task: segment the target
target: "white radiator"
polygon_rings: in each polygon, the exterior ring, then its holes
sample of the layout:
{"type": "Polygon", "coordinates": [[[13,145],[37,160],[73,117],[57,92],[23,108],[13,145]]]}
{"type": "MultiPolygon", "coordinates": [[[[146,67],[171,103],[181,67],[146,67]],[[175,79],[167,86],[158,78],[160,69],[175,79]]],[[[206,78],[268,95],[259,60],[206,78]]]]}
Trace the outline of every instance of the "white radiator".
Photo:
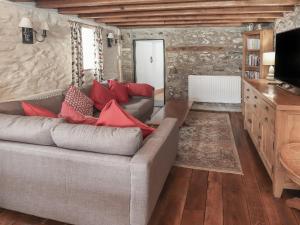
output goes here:
{"type": "Polygon", "coordinates": [[[188,91],[189,99],[196,102],[220,103],[241,103],[241,76],[220,76],[198,75],[190,75],[188,79],[188,91]]]}

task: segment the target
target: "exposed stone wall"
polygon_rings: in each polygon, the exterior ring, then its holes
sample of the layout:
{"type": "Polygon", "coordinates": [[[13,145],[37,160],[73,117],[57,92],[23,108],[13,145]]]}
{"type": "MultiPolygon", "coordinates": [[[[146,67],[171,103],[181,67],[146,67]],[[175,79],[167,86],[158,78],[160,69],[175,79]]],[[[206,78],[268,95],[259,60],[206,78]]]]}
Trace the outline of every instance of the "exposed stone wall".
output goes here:
{"type": "Polygon", "coordinates": [[[186,99],[188,94],[188,75],[241,75],[242,57],[242,50],[243,46],[242,33],[245,29],[244,27],[222,27],[210,28],[206,27],[194,28],[166,28],[144,29],[125,29],[121,31],[123,37],[122,48],[122,71],[124,80],[133,80],[134,76],[133,53],[133,40],[138,39],[164,39],[166,51],[166,77],[167,99],[173,98],[180,99],[186,99]]]}
{"type": "MultiPolygon", "coordinates": [[[[19,98],[62,88],[66,88],[71,82],[71,42],[69,22],[68,21],[76,18],[60,15],[55,10],[37,9],[31,4],[14,3],[4,0],[0,0],[0,101],[19,98]],[[23,16],[30,17],[35,28],[39,28],[40,22],[45,20],[49,23],[50,31],[45,42],[31,45],[22,44],[21,35],[21,31],[18,25],[23,16]]],[[[104,56],[105,70],[107,70],[106,78],[115,77],[119,72],[119,68],[114,61],[118,56],[117,45],[110,49],[104,48],[104,56]]],[[[104,30],[103,38],[105,42],[105,34],[106,30],[104,30]]],[[[89,20],[85,22],[91,23],[89,20]]],[[[88,76],[87,80],[91,80],[88,76]]],[[[106,28],[110,30],[113,28],[106,28]]]]}
{"type": "Polygon", "coordinates": [[[284,17],[276,20],[275,23],[275,28],[274,28],[276,33],[278,33],[286,31],[293,29],[298,28],[300,27],[300,6],[297,6],[294,12],[286,13],[285,13],[284,17]]]}

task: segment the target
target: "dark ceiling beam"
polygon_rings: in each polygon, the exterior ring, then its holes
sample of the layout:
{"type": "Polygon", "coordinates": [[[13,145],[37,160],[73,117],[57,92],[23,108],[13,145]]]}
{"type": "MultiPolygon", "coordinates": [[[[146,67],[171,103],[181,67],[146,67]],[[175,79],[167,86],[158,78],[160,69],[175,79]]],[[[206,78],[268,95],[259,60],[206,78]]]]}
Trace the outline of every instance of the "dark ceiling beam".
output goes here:
{"type": "Polygon", "coordinates": [[[235,1],[228,1],[217,1],[195,2],[185,2],[171,3],[163,4],[165,3],[155,4],[146,4],[124,5],[118,5],[114,6],[114,5],[98,7],[80,7],[62,8],[58,11],[63,14],[73,14],[96,13],[101,13],[122,12],[133,12],[144,11],[167,10],[172,10],[195,9],[203,9],[218,8],[222,9],[229,8],[236,8],[237,12],[239,7],[253,7],[258,6],[262,7],[277,6],[289,6],[294,5],[296,0],[262,0],[235,1]]]}
{"type": "Polygon", "coordinates": [[[179,28],[196,27],[239,27],[243,25],[242,23],[228,23],[224,24],[216,23],[209,23],[205,24],[183,24],[185,25],[180,24],[176,25],[177,24],[169,25],[165,24],[157,25],[132,25],[134,26],[127,25],[119,26],[120,29],[132,29],[132,28],[136,29],[153,28],[179,28]]]}
{"type": "Polygon", "coordinates": [[[231,15],[250,14],[276,13],[290,12],[294,10],[294,6],[279,6],[275,7],[250,7],[228,8],[223,8],[225,9],[220,8],[202,9],[180,10],[169,10],[165,11],[161,10],[155,11],[131,12],[122,13],[105,13],[79,14],[80,17],[85,18],[97,19],[97,18],[101,19],[110,18],[118,18],[127,17],[125,18],[134,17],[144,17],[167,16],[179,16],[202,15],[220,15],[227,14],[231,15]]]}
{"type": "Polygon", "coordinates": [[[158,21],[142,22],[138,21],[134,22],[124,22],[108,23],[106,24],[117,26],[146,26],[165,25],[184,25],[207,24],[223,24],[242,23],[250,23],[259,22],[263,23],[270,22],[274,22],[274,19],[242,19],[236,20],[230,19],[232,20],[225,20],[220,19],[216,20],[207,20],[197,21],[199,20],[191,21],[158,21]]]}
{"type": "Polygon", "coordinates": [[[263,14],[249,14],[221,15],[210,15],[182,16],[162,16],[152,17],[140,18],[142,17],[116,18],[96,19],[96,22],[104,23],[121,22],[134,22],[138,21],[142,22],[157,21],[183,21],[188,20],[186,21],[193,20],[193,21],[197,20],[201,21],[202,20],[206,20],[227,19],[273,19],[282,17],[284,15],[281,13],[267,13],[263,14]]]}
{"type": "MultiPolygon", "coordinates": [[[[182,0],[36,0],[37,6],[37,7],[44,8],[58,8],[79,7],[89,7],[100,6],[121,5],[126,5],[147,4],[168,3],[175,3],[182,2],[184,1],[182,0]]],[[[185,0],[184,2],[196,2],[207,1],[209,0],[185,0]]],[[[231,0],[226,0],[229,1],[231,0]]]]}

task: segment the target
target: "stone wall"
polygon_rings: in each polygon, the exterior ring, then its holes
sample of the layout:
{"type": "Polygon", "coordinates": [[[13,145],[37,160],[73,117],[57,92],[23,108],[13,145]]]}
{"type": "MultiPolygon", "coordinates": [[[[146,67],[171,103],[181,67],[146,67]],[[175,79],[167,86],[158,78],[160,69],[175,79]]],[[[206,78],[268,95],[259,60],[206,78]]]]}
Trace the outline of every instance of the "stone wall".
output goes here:
{"type": "MultiPolygon", "coordinates": [[[[4,0],[0,0],[0,101],[19,98],[66,87],[71,83],[71,39],[70,35],[69,20],[77,20],[80,22],[93,23],[90,21],[84,21],[74,17],[59,15],[55,10],[37,9],[31,4],[14,3],[4,0]],[[22,44],[21,35],[21,31],[18,25],[23,16],[30,17],[35,28],[38,28],[41,22],[45,20],[49,23],[50,31],[45,42],[31,45],[22,44]]],[[[114,63],[118,56],[118,48],[116,46],[110,49],[104,48],[104,58],[106,74],[106,78],[115,77],[119,72],[119,67],[114,63]]],[[[119,30],[111,27],[105,29],[112,29],[119,30]]],[[[104,29],[104,41],[105,41],[105,31],[104,29]]],[[[91,79],[87,78],[90,82],[91,79]]]]}
{"type": "Polygon", "coordinates": [[[297,6],[294,12],[286,13],[285,13],[284,17],[276,20],[274,28],[276,33],[278,33],[286,31],[293,29],[298,28],[300,27],[300,6],[297,6]]]}
{"type": "Polygon", "coordinates": [[[194,28],[164,28],[142,29],[125,29],[121,30],[123,39],[122,46],[122,71],[124,80],[131,81],[134,77],[133,52],[133,40],[138,39],[164,39],[166,51],[166,93],[167,99],[173,98],[180,99],[186,99],[188,94],[188,75],[233,75],[240,76],[242,63],[242,50],[243,46],[242,33],[245,29],[244,27],[218,27],[214,28],[202,27],[194,28]]]}

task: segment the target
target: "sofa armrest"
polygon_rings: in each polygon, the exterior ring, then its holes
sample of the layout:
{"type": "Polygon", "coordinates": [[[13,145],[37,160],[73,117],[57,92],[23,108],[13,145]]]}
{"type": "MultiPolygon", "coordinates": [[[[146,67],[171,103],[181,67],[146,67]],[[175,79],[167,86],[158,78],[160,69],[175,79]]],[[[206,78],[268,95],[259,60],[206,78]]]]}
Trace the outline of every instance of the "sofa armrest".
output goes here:
{"type": "Polygon", "coordinates": [[[152,135],[151,137],[137,153],[132,159],[130,164],[131,178],[131,192],[130,215],[130,225],[147,225],[165,182],[171,168],[175,159],[178,147],[179,131],[176,125],[178,119],[170,118],[166,118],[152,135]]]}

